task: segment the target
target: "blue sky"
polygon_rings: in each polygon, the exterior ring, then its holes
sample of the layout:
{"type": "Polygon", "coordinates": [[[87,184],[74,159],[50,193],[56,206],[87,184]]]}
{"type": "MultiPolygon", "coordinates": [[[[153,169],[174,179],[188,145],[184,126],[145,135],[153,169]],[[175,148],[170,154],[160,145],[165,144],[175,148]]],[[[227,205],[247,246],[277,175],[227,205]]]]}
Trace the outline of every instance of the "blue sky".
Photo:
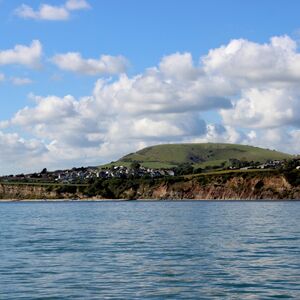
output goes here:
{"type": "Polygon", "coordinates": [[[35,1],[1,0],[0,5],[0,75],[0,97],[1,101],[0,120],[0,144],[9,144],[11,149],[4,151],[0,157],[4,172],[30,171],[40,167],[33,162],[38,160],[49,168],[100,163],[115,159],[129,151],[133,151],[150,144],[189,141],[217,141],[249,143],[298,154],[299,119],[291,114],[300,108],[297,88],[290,83],[299,80],[291,66],[298,59],[299,15],[300,1],[236,1],[156,0],[150,1],[126,0],[85,0],[35,1]],[[41,50],[33,63],[26,64],[18,58],[16,62],[1,62],[1,54],[12,49],[17,45],[30,48],[34,39],[40,42],[41,50]],[[234,47],[235,54],[229,58],[219,51],[210,56],[213,49],[229,46],[232,40],[239,41],[234,47]],[[63,16],[42,14],[40,9],[44,4],[60,10],[63,16]],[[80,55],[80,66],[76,69],[73,61],[61,62],[69,52],[80,55]],[[95,66],[101,55],[108,55],[110,61],[105,70],[95,66]],[[238,74],[241,56],[250,62],[241,69],[256,78],[238,74]],[[280,64],[279,75],[275,79],[265,73],[280,64]],[[182,95],[196,90],[202,97],[189,100],[182,95]],[[284,114],[280,115],[282,101],[287,97],[290,101],[284,114]],[[32,115],[42,114],[46,112],[45,120],[29,120],[32,115]],[[270,120],[268,115],[261,116],[259,109],[269,110],[275,119],[270,120]],[[82,112],[87,105],[93,105],[93,113],[98,113],[96,118],[88,109],[85,116],[82,112]],[[243,119],[241,114],[251,107],[253,111],[243,119]],[[105,83],[100,92],[96,89],[102,79],[105,83]],[[263,65],[267,61],[265,71],[256,62],[261,59],[263,65]],[[170,58],[164,67],[160,65],[165,57],[170,58]],[[160,107],[154,105],[159,99],[165,101],[160,107]],[[149,68],[156,68],[155,75],[149,75],[149,68]],[[63,127],[68,134],[56,135],[63,127]],[[165,93],[158,98],[154,98],[165,88],[165,93]],[[259,80],[260,76],[269,77],[268,81],[259,80]],[[149,96],[149,88],[153,93],[154,86],[159,89],[149,96]],[[262,107],[259,99],[267,99],[262,107]],[[270,42],[273,37],[278,37],[279,41],[270,42]],[[125,74],[128,80],[119,80],[125,74]],[[193,70],[189,67],[190,59],[193,64],[193,70]],[[169,86],[159,86],[165,81],[169,86]],[[221,90],[216,93],[221,81],[221,90]],[[187,75],[179,78],[178,73],[187,75]],[[143,80],[135,79],[138,74],[143,80]],[[68,94],[72,99],[64,99],[68,94]],[[276,59],[270,61],[272,54],[276,59]],[[252,57],[256,60],[251,64],[252,57]],[[89,65],[88,59],[93,60],[89,65]]]}

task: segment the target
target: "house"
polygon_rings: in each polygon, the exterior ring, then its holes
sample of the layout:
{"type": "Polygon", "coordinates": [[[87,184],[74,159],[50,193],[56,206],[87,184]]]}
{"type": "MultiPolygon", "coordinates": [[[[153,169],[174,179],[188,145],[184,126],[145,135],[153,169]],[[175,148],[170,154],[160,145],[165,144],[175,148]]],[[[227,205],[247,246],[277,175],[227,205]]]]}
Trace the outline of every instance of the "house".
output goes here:
{"type": "Polygon", "coordinates": [[[166,170],[167,174],[170,176],[175,176],[175,172],[172,170],[166,170]]]}

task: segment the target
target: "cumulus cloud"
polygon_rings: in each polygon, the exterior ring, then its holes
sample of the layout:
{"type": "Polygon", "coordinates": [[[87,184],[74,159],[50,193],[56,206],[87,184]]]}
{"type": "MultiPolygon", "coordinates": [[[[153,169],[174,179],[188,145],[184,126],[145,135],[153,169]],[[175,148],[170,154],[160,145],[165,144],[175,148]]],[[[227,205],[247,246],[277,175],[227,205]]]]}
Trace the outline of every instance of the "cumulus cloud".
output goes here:
{"type": "Polygon", "coordinates": [[[26,140],[21,137],[15,133],[4,133],[0,131],[0,148],[1,156],[0,154],[1,172],[4,173],[10,173],[11,171],[18,172],[21,165],[23,169],[30,169],[30,165],[33,164],[37,157],[41,157],[43,155],[48,152],[46,145],[40,141],[36,139],[30,139],[26,140]]]}
{"type": "Polygon", "coordinates": [[[284,125],[283,127],[263,129],[255,129],[251,135],[251,131],[248,135],[248,140],[249,144],[254,144],[252,145],[268,148],[272,150],[276,150],[294,154],[299,154],[300,145],[299,141],[300,133],[300,129],[293,129],[284,125]]]}
{"type": "Polygon", "coordinates": [[[215,123],[208,123],[210,124],[206,124],[206,127],[202,135],[200,135],[188,141],[198,143],[203,143],[210,142],[215,143],[219,142],[224,143],[236,143],[251,144],[251,138],[247,134],[242,131],[230,126],[225,126],[221,124],[215,123]]]}
{"type": "MultiPolygon", "coordinates": [[[[17,159],[16,158],[20,159],[18,155],[22,155],[26,156],[26,153],[30,153],[33,156],[37,154],[39,154],[45,151],[45,148],[43,144],[38,141],[34,139],[25,140],[15,133],[8,133],[6,134],[0,131],[0,136],[1,154],[7,154],[6,155],[6,159],[13,160],[17,159]],[[12,158],[10,154],[14,154],[12,158]]],[[[1,155],[1,159],[5,158],[1,155]]]]}
{"type": "Polygon", "coordinates": [[[68,0],[65,5],[65,7],[69,10],[76,10],[89,9],[90,7],[89,3],[85,0],[68,0]]]}
{"type": "Polygon", "coordinates": [[[274,128],[284,126],[300,126],[300,120],[299,116],[300,108],[300,91],[298,84],[300,77],[300,55],[297,51],[297,46],[296,42],[287,36],[271,38],[269,43],[263,44],[254,43],[246,40],[233,40],[229,44],[213,50],[209,51],[208,55],[202,58],[203,67],[207,75],[212,76],[219,76],[231,82],[235,86],[237,93],[236,97],[232,99],[233,108],[226,110],[221,110],[221,115],[226,125],[248,128],[274,128]]]}
{"type": "Polygon", "coordinates": [[[32,68],[36,68],[40,66],[40,61],[42,54],[42,47],[41,43],[37,40],[33,40],[30,46],[18,45],[17,45],[12,49],[4,50],[0,50],[0,65],[17,64],[23,65],[32,68]]]}
{"type": "Polygon", "coordinates": [[[227,45],[209,51],[208,55],[203,57],[203,63],[204,69],[207,73],[227,77],[231,79],[238,80],[238,84],[251,85],[259,83],[264,84],[270,82],[274,83],[296,81],[300,79],[300,54],[296,52],[297,48],[296,42],[286,35],[279,37],[272,37],[269,44],[260,44],[241,39],[237,40],[233,40],[227,45]]]}
{"type": "Polygon", "coordinates": [[[60,69],[87,75],[116,74],[125,72],[128,64],[127,60],[122,56],[117,56],[103,55],[98,59],[86,59],[82,58],[81,54],[76,52],[70,52],[68,53],[55,55],[52,59],[53,63],[55,63],[60,69]]]}
{"type": "Polygon", "coordinates": [[[254,89],[248,89],[242,93],[242,97],[237,100],[232,109],[226,110],[222,110],[221,113],[226,124],[242,127],[253,128],[272,128],[288,125],[300,126],[300,90],[293,89],[276,89],[272,88],[266,89],[254,89]]]}
{"type": "Polygon", "coordinates": [[[190,53],[184,53],[182,54],[177,52],[177,53],[167,56],[163,57],[162,61],[161,61],[159,66],[162,73],[167,76],[172,77],[170,78],[175,77],[176,79],[191,80],[196,78],[199,73],[200,72],[201,72],[199,68],[197,70],[194,66],[192,56],[190,53]]]}
{"type": "MultiPolygon", "coordinates": [[[[96,164],[118,158],[122,155],[152,144],[174,142],[224,142],[249,144],[291,152],[299,152],[300,122],[300,89],[298,85],[300,74],[296,68],[299,58],[295,42],[286,36],[272,38],[269,43],[259,44],[243,40],[233,40],[227,45],[212,50],[196,64],[190,53],[176,53],[162,58],[158,65],[134,76],[122,74],[116,79],[97,79],[91,95],[78,99],[70,94],[64,97],[50,96],[43,97],[34,96],[34,104],[19,110],[12,119],[2,122],[2,128],[20,128],[45,145],[47,150],[40,157],[41,161],[51,166],[61,163],[70,165],[85,164],[96,164]],[[211,119],[219,120],[207,122],[204,117],[210,114],[215,116],[211,119]]],[[[83,59],[79,53],[55,56],[54,60],[63,69],[88,74],[121,73],[120,68],[108,66],[112,59],[83,59]]]]}
{"type": "Polygon", "coordinates": [[[36,105],[19,110],[9,122],[8,126],[21,128],[32,134],[36,138],[47,142],[49,151],[47,155],[49,160],[55,160],[59,157],[72,160],[80,159],[84,156],[95,162],[101,155],[101,161],[122,155],[129,151],[154,143],[175,142],[192,139],[206,134],[207,129],[205,121],[201,117],[201,112],[222,108],[231,107],[230,100],[223,96],[232,94],[232,87],[223,80],[218,78],[208,78],[202,74],[199,66],[194,66],[185,54],[175,54],[181,62],[175,68],[167,68],[165,63],[170,58],[164,57],[158,66],[147,70],[143,73],[132,77],[123,74],[116,81],[97,80],[91,96],[77,99],[70,95],[63,97],[52,96],[42,97],[31,95],[36,105]],[[176,73],[180,70],[187,70],[185,79],[183,74],[179,78],[176,73]]]}
{"type": "Polygon", "coordinates": [[[31,7],[27,5],[23,4],[18,8],[17,8],[15,12],[18,16],[23,18],[26,19],[47,20],[55,21],[60,20],[65,20],[69,19],[69,11],[63,6],[59,7],[46,4],[42,4],[39,8],[38,10],[35,10],[31,7]]]}
{"type": "Polygon", "coordinates": [[[68,0],[64,5],[60,6],[56,6],[45,4],[40,5],[39,9],[35,10],[29,5],[23,4],[15,10],[15,14],[22,18],[26,19],[45,20],[51,21],[68,20],[70,17],[70,11],[86,9],[91,8],[87,1],[83,0],[68,0]]]}
{"type": "Polygon", "coordinates": [[[102,80],[97,81],[93,95],[97,103],[101,104],[101,108],[108,114],[112,114],[119,111],[125,114],[136,115],[147,115],[176,113],[181,114],[185,112],[204,111],[212,109],[231,107],[230,100],[224,97],[232,92],[231,86],[222,80],[214,79],[210,79],[200,76],[197,80],[191,81],[174,80],[169,77],[165,77],[159,69],[150,69],[143,74],[130,78],[126,75],[122,75],[116,82],[109,84],[102,80]]]}
{"type": "Polygon", "coordinates": [[[75,100],[72,96],[68,96],[61,98],[55,96],[51,96],[43,98],[37,96],[31,95],[31,98],[35,100],[37,104],[35,108],[26,107],[16,113],[15,117],[13,118],[13,122],[19,125],[23,125],[27,126],[31,124],[38,124],[51,122],[57,119],[58,120],[62,118],[66,118],[74,115],[75,100]]]}

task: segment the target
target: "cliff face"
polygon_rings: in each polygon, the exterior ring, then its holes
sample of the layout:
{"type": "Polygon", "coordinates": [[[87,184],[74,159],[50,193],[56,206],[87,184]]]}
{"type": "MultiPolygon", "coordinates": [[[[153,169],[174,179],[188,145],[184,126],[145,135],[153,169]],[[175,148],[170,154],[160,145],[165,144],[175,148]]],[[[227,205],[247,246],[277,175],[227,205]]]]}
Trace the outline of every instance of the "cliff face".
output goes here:
{"type": "Polygon", "coordinates": [[[83,197],[83,195],[75,193],[58,193],[60,192],[50,190],[47,186],[40,185],[24,184],[0,184],[0,199],[4,200],[7,199],[19,200],[42,199],[56,199],[73,198],[75,195],[79,197],[83,197]]]}
{"type": "Polygon", "coordinates": [[[14,199],[18,200],[35,199],[102,199],[106,198],[133,199],[173,199],[177,200],[186,199],[201,199],[206,200],[215,199],[224,200],[228,199],[232,200],[245,199],[249,200],[268,199],[274,200],[279,199],[300,199],[300,186],[295,187],[290,184],[283,175],[267,175],[259,174],[248,176],[240,174],[229,175],[200,176],[189,179],[169,180],[162,180],[149,183],[141,182],[125,188],[121,192],[116,195],[111,190],[110,197],[105,197],[100,189],[93,197],[89,196],[83,191],[76,186],[71,190],[53,189],[45,185],[19,184],[0,184],[0,199],[14,199]]]}
{"type": "Polygon", "coordinates": [[[275,176],[262,178],[258,176],[253,178],[244,178],[241,176],[237,176],[226,180],[221,176],[215,178],[211,182],[207,183],[194,179],[182,183],[166,184],[158,186],[152,189],[147,187],[143,187],[138,190],[137,193],[138,198],[159,199],[201,199],[206,200],[215,199],[224,200],[229,199],[234,200],[245,199],[249,200],[264,199],[300,199],[300,187],[292,187],[283,176],[275,176]]]}

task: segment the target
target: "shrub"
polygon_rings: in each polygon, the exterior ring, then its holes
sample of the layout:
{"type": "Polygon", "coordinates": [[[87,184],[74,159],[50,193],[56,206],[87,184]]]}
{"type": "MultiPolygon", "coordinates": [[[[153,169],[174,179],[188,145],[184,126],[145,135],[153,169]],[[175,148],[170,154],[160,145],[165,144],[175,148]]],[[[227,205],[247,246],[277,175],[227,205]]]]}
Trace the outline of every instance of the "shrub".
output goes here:
{"type": "Polygon", "coordinates": [[[291,185],[295,186],[299,186],[300,184],[300,171],[295,169],[291,171],[288,171],[284,172],[284,175],[287,180],[291,185]]]}
{"type": "Polygon", "coordinates": [[[77,186],[65,185],[61,186],[59,186],[56,190],[57,193],[60,194],[66,193],[75,194],[77,191],[77,186]]]}

